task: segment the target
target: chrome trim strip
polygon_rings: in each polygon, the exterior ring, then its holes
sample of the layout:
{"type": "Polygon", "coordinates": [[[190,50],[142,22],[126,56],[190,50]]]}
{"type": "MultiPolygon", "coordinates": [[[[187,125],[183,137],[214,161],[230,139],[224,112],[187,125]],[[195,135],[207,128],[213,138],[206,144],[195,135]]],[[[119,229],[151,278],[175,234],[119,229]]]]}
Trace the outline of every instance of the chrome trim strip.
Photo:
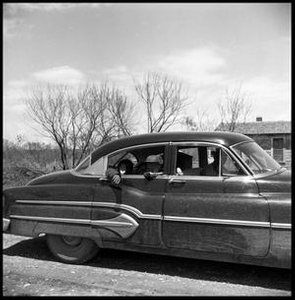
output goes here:
{"type": "Polygon", "coordinates": [[[93,206],[98,207],[108,207],[121,209],[126,210],[134,214],[139,218],[142,219],[146,219],[161,220],[162,218],[162,216],[161,215],[151,214],[145,214],[143,213],[139,210],[131,206],[123,204],[112,203],[102,202],[95,202],[94,201],[93,206]]]}
{"type": "Polygon", "coordinates": [[[285,223],[271,223],[271,228],[276,229],[287,229],[291,230],[292,226],[291,224],[285,223]]]}
{"type": "Polygon", "coordinates": [[[97,220],[93,221],[85,219],[77,219],[65,218],[45,217],[28,216],[18,215],[11,215],[10,218],[14,219],[18,219],[34,221],[52,222],[69,223],[82,224],[86,225],[103,226],[122,227],[120,226],[129,227],[134,227],[134,224],[128,222],[120,221],[112,221],[111,219],[107,220],[97,220]]]}
{"type": "Polygon", "coordinates": [[[203,218],[184,217],[170,216],[164,216],[164,220],[169,221],[187,222],[198,223],[212,224],[225,225],[235,225],[244,226],[259,227],[263,227],[270,228],[270,223],[268,222],[263,222],[236,220],[219,219],[203,218]]]}
{"type": "Polygon", "coordinates": [[[58,201],[52,200],[54,201],[46,200],[16,200],[16,203],[31,204],[43,204],[60,205],[65,205],[82,206],[92,206],[92,202],[90,201],[58,201]]]}
{"type": "Polygon", "coordinates": [[[19,215],[10,215],[10,218],[14,219],[18,219],[34,221],[44,221],[55,222],[68,223],[83,224],[87,225],[91,225],[91,221],[90,220],[82,219],[74,219],[64,218],[46,217],[27,216],[19,215]]]}
{"type": "Polygon", "coordinates": [[[108,229],[118,234],[123,238],[126,238],[132,235],[137,229],[139,225],[133,218],[123,213],[118,216],[114,218],[107,220],[102,220],[92,221],[92,225],[95,225],[102,226],[106,229],[108,229]]]}
{"type": "Polygon", "coordinates": [[[145,214],[143,213],[139,210],[134,207],[128,205],[122,204],[113,203],[105,202],[98,202],[68,201],[58,201],[38,200],[16,200],[17,203],[30,204],[38,204],[59,205],[69,205],[80,206],[99,207],[103,207],[120,209],[128,211],[132,213],[137,217],[141,219],[146,219],[161,220],[162,216],[161,215],[149,214],[145,214]]]}
{"type": "Polygon", "coordinates": [[[128,227],[133,227],[133,224],[125,222],[112,221],[106,220],[96,220],[94,221],[90,221],[91,225],[100,226],[104,226],[121,227],[121,226],[128,227]]]}
{"type": "Polygon", "coordinates": [[[244,140],[234,144],[233,143],[230,147],[229,145],[230,148],[235,147],[240,144],[244,143],[251,142],[254,140],[252,138],[252,141],[250,140],[244,140]]]}
{"type": "MultiPolygon", "coordinates": [[[[273,228],[274,229],[291,229],[291,224],[285,223],[276,223],[252,221],[234,220],[220,219],[200,218],[188,217],[166,216],[162,217],[161,215],[151,214],[145,214],[136,208],[128,205],[122,204],[103,202],[63,201],[34,200],[16,200],[17,203],[32,204],[39,204],[62,205],[89,206],[90,207],[104,207],[108,208],[121,209],[129,212],[133,214],[140,219],[160,220],[185,222],[200,223],[210,224],[231,225],[248,226],[273,228]]],[[[64,222],[76,221],[76,223],[86,224],[90,225],[90,221],[82,220],[64,219],[64,222]]],[[[91,222],[96,222],[95,220],[91,222]]]]}

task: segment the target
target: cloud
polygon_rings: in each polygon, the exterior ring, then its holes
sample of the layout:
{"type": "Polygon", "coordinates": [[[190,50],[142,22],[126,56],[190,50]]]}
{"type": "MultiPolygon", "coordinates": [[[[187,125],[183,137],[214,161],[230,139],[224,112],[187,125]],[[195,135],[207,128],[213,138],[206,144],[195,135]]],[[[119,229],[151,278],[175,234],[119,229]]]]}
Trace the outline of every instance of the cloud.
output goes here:
{"type": "Polygon", "coordinates": [[[12,141],[15,140],[16,136],[20,134],[34,138],[38,140],[41,138],[35,136],[36,133],[27,125],[28,119],[25,114],[26,107],[24,101],[29,82],[26,80],[13,80],[15,81],[10,81],[4,89],[3,104],[3,137],[12,141]]]}
{"type": "Polygon", "coordinates": [[[74,68],[67,66],[60,66],[39,71],[28,75],[27,79],[15,80],[9,81],[4,88],[4,100],[9,101],[10,105],[16,102],[18,103],[20,98],[22,98],[27,95],[25,94],[33,88],[40,85],[47,84],[67,85],[71,87],[77,87],[82,84],[86,83],[86,78],[84,74],[80,71],[74,68]]]}
{"type": "Polygon", "coordinates": [[[48,69],[33,73],[32,76],[33,80],[39,82],[43,82],[57,84],[78,85],[83,83],[85,82],[85,78],[84,74],[80,71],[76,69],[72,68],[68,66],[59,66],[61,67],[56,67],[48,69]]]}
{"type": "Polygon", "coordinates": [[[4,39],[8,39],[12,38],[18,34],[17,29],[18,27],[22,25],[23,21],[22,19],[18,18],[14,18],[8,19],[10,18],[4,18],[3,25],[3,35],[4,39]]]}
{"type": "Polygon", "coordinates": [[[226,64],[226,59],[216,49],[206,48],[196,48],[183,51],[174,52],[168,55],[164,55],[156,57],[149,57],[144,64],[131,68],[124,65],[119,65],[109,69],[104,70],[101,74],[112,80],[123,85],[128,86],[128,89],[132,90],[134,84],[133,79],[140,82],[148,72],[158,72],[161,74],[166,74],[171,78],[183,82],[194,94],[201,89],[208,89],[217,88],[224,87],[228,79],[225,74],[226,64]]]}
{"type": "Polygon", "coordinates": [[[155,57],[149,57],[142,66],[128,67],[124,65],[117,65],[100,73],[116,83],[118,87],[123,88],[131,99],[138,99],[138,95],[134,91],[134,82],[141,82],[147,73],[156,71],[162,74],[166,74],[172,79],[183,83],[184,88],[188,90],[188,95],[191,101],[195,102],[194,106],[199,108],[199,105],[209,107],[215,106],[215,102],[219,99],[225,89],[228,79],[225,72],[226,70],[227,62],[222,52],[215,48],[210,48],[202,47],[181,51],[173,52],[169,54],[155,57]],[[206,99],[205,103],[202,99],[206,99]]]}
{"type": "Polygon", "coordinates": [[[203,47],[182,51],[174,52],[168,55],[160,57],[149,62],[140,69],[133,69],[132,73],[138,79],[142,79],[142,76],[148,71],[160,71],[176,79],[188,84],[189,95],[192,102],[187,111],[188,115],[195,116],[195,112],[197,108],[209,111],[213,118],[219,119],[219,114],[217,108],[217,103],[225,96],[225,92],[227,88],[231,90],[240,85],[243,93],[247,95],[250,103],[252,103],[252,112],[249,117],[249,121],[254,120],[257,115],[261,115],[266,120],[274,121],[277,120],[289,120],[291,116],[291,88],[289,80],[279,82],[270,76],[252,78],[242,77],[243,78],[233,77],[228,73],[227,64],[227,53],[215,48],[207,48],[203,47]]]}
{"type": "Polygon", "coordinates": [[[3,96],[4,103],[4,107],[8,107],[13,108],[20,105],[22,100],[26,94],[26,91],[29,85],[30,85],[28,81],[26,80],[15,80],[8,82],[7,86],[4,87],[4,98],[3,96]]]}
{"type": "Polygon", "coordinates": [[[48,84],[66,85],[72,88],[76,88],[80,85],[86,84],[86,78],[84,74],[80,71],[74,68],[67,66],[61,66],[43,70],[30,74],[27,79],[17,80],[13,80],[7,83],[7,84],[4,88],[4,101],[5,105],[11,108],[17,106],[21,105],[23,99],[26,98],[30,91],[37,86],[48,84]]]}
{"type": "Polygon", "coordinates": [[[111,68],[108,68],[98,71],[95,70],[89,71],[89,77],[93,78],[92,79],[91,82],[98,85],[102,83],[103,82],[107,82],[111,85],[113,85],[121,90],[125,95],[129,97],[132,102],[135,97],[136,97],[134,86],[133,78],[136,71],[131,69],[124,65],[118,65],[111,68]]]}
{"type": "Polygon", "coordinates": [[[249,92],[253,99],[252,104],[252,121],[254,121],[257,116],[262,116],[265,121],[270,120],[291,120],[291,83],[288,81],[280,81],[282,82],[275,81],[270,78],[261,76],[253,78],[245,83],[245,90],[249,92]]]}
{"type": "Polygon", "coordinates": [[[47,12],[64,11],[72,9],[82,8],[99,9],[104,6],[108,6],[113,4],[103,3],[6,3],[3,5],[4,17],[3,23],[4,29],[4,39],[9,39],[15,37],[19,33],[18,30],[24,21],[25,13],[42,12],[47,12]]]}
{"type": "Polygon", "coordinates": [[[15,14],[19,12],[20,11],[26,11],[30,12],[37,11],[53,11],[68,10],[68,9],[85,7],[92,8],[100,8],[103,6],[110,5],[112,4],[102,3],[7,3],[5,6],[7,12],[11,14],[15,14]]]}
{"type": "Polygon", "coordinates": [[[131,77],[130,71],[127,67],[123,65],[120,65],[113,68],[109,68],[102,71],[101,73],[102,75],[115,81],[128,81],[131,77]]]}
{"type": "Polygon", "coordinates": [[[73,89],[86,82],[85,75],[80,71],[74,68],[67,66],[61,66],[43,70],[30,74],[26,79],[9,81],[4,88],[3,106],[4,110],[4,118],[3,122],[4,128],[4,137],[13,140],[17,134],[25,134],[30,136],[30,138],[40,139],[40,137],[30,128],[32,121],[27,118],[25,113],[26,107],[24,101],[35,87],[48,83],[53,84],[64,84],[73,89]]]}
{"type": "Polygon", "coordinates": [[[218,53],[212,49],[208,48],[197,48],[168,55],[162,58],[158,62],[158,66],[159,70],[165,71],[166,73],[180,78],[185,81],[189,82],[191,84],[197,86],[202,86],[215,84],[222,80],[223,78],[222,70],[226,67],[226,62],[224,58],[218,53]]]}

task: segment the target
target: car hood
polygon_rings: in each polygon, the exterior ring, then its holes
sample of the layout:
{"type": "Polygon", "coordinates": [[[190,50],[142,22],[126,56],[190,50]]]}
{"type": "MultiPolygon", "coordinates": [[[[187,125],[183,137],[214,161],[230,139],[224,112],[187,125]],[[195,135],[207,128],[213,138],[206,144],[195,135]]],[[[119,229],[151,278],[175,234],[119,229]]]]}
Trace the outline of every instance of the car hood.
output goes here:
{"type": "Polygon", "coordinates": [[[51,184],[57,184],[68,183],[72,181],[73,179],[73,175],[72,175],[70,170],[65,170],[67,171],[62,171],[56,172],[39,177],[32,180],[26,185],[30,186],[34,185],[51,184]]]}
{"type": "Polygon", "coordinates": [[[256,181],[260,192],[268,193],[271,192],[276,192],[280,193],[291,192],[291,171],[287,170],[281,170],[283,171],[278,171],[277,173],[262,177],[256,178],[256,181]]]}

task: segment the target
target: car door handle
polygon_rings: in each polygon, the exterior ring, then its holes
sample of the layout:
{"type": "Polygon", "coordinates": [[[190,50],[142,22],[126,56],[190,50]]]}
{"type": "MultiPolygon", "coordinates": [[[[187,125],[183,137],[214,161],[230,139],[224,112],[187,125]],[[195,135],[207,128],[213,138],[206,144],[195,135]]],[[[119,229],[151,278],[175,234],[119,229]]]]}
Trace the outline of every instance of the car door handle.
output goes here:
{"type": "Polygon", "coordinates": [[[181,179],[177,179],[173,178],[169,180],[169,184],[185,184],[186,182],[186,180],[181,179]]]}

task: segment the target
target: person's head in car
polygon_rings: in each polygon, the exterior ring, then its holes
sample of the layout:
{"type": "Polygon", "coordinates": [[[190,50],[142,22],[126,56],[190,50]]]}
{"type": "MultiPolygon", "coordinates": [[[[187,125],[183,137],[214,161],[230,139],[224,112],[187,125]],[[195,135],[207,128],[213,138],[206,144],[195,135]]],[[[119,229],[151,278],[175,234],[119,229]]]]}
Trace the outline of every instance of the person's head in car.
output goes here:
{"type": "Polygon", "coordinates": [[[125,174],[132,174],[133,167],[133,163],[129,160],[127,159],[125,159],[119,162],[121,163],[118,164],[118,168],[120,172],[122,175],[125,174]]]}
{"type": "Polygon", "coordinates": [[[150,155],[146,160],[146,171],[153,172],[158,172],[163,171],[163,160],[161,156],[159,155],[150,155]]]}

